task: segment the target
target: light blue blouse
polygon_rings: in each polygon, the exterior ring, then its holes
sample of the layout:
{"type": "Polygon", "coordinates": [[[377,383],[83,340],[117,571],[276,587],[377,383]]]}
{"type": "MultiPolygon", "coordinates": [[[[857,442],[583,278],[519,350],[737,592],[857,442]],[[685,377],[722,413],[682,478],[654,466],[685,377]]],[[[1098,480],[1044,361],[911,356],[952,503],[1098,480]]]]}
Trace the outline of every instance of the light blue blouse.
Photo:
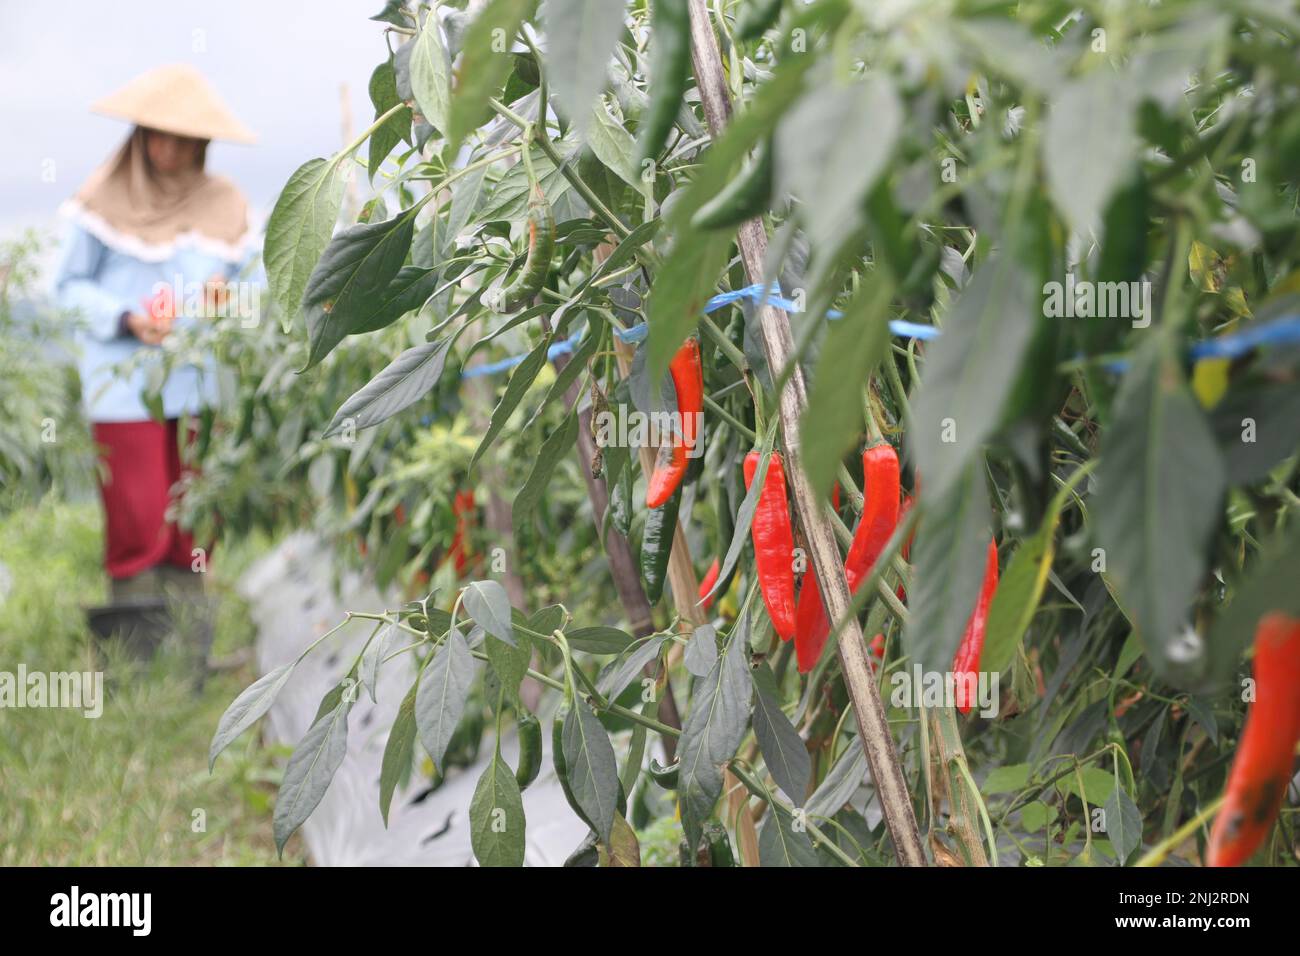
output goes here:
{"type": "MultiPolygon", "coordinates": [[[[137,367],[125,376],[116,367],[142,350],[156,351],[162,347],[146,345],[131,335],[119,335],[121,315],[125,312],[145,312],[144,301],[151,297],[158,283],[176,284],[202,283],[215,274],[234,279],[247,263],[177,242],[160,261],[149,261],[104,242],[76,220],[70,226],[53,288],[60,307],[78,312],[85,326],[79,335],[81,382],[89,419],[93,422],[145,421],[151,417],[141,398],[146,385],[147,370],[137,367]]],[[[215,369],[181,365],[173,368],[161,390],[162,407],[167,419],[195,413],[215,401],[215,369]]],[[[200,319],[178,315],[174,327],[181,328],[200,319]]]]}

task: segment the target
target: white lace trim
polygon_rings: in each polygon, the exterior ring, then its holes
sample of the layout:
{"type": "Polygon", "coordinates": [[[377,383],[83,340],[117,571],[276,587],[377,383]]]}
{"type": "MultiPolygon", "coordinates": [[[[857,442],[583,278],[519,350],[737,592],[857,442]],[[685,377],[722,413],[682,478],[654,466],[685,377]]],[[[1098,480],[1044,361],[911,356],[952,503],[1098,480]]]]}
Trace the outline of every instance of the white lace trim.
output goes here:
{"type": "MultiPolygon", "coordinates": [[[[254,247],[260,230],[251,227],[233,244],[202,235],[194,230],[179,234],[172,240],[162,243],[151,243],[116,229],[98,214],[86,208],[75,198],[62,203],[60,214],[73,221],[110,248],[145,262],[164,262],[170,260],[180,249],[194,249],[211,256],[235,263],[242,262],[254,247]]],[[[253,217],[250,211],[250,222],[253,217]]]]}

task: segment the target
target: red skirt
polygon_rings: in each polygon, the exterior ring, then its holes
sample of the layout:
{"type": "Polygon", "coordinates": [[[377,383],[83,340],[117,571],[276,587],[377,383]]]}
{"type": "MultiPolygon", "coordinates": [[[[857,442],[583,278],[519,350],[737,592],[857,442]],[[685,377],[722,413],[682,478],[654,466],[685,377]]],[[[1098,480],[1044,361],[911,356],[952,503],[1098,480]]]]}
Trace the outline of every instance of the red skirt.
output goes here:
{"type": "Polygon", "coordinates": [[[94,423],[93,433],[107,471],[100,485],[106,513],[105,564],[108,574],[114,579],[129,578],[157,565],[168,564],[190,568],[194,559],[192,536],[166,520],[166,513],[172,499],[172,489],[184,473],[180,462],[177,421],[171,420],[163,424],[154,421],[94,423]]]}

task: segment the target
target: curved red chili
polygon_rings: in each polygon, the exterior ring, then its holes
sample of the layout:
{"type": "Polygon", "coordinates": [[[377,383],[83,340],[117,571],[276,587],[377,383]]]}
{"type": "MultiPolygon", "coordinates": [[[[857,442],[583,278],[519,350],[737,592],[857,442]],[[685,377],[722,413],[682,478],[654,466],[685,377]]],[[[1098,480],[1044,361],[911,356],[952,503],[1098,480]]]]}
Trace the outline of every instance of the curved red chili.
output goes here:
{"type": "Polygon", "coordinates": [[[953,662],[955,685],[954,701],[957,708],[962,714],[968,713],[972,704],[972,695],[978,675],[980,659],[986,635],[988,614],[999,577],[997,546],[991,539],[987,551],[985,571],[983,581],[975,607],[968,621],[953,662]]]}
{"type": "MultiPolygon", "coordinates": [[[[765,604],[777,632],[783,640],[791,640],[795,635],[795,614],[793,556],[793,535],[786,497],[786,486],[782,459],[779,453],[773,452],[769,459],[767,471],[752,522],[751,529],[758,579],[765,604]]],[[[761,456],[758,451],[750,451],[744,460],[743,471],[747,490],[751,486],[761,456]]]]}
{"type": "Polygon", "coordinates": [[[693,336],[687,340],[674,356],[669,367],[673,381],[682,433],[673,437],[669,445],[662,446],[647,486],[647,507],[656,508],[664,504],[680,485],[688,467],[688,452],[695,448],[697,426],[703,412],[703,381],[699,343],[693,336]]]}
{"type": "MultiPolygon", "coordinates": [[[[866,449],[863,454],[864,502],[862,518],[856,530],[844,565],[851,595],[870,574],[873,565],[894,531],[899,519],[900,469],[897,454],[890,444],[882,443],[866,449]]],[[[820,593],[816,573],[810,568],[804,579],[796,613],[796,648],[799,671],[804,674],[813,667],[823,651],[829,632],[829,624],[820,593]]]]}
{"type": "Polygon", "coordinates": [[[698,595],[702,603],[703,609],[707,611],[714,602],[714,596],[709,593],[717,581],[720,571],[720,561],[715,558],[700,583],[698,590],[698,595]]]}
{"type": "Polygon", "coordinates": [[[1255,693],[1228,779],[1224,803],[1212,827],[1206,864],[1213,867],[1236,866],[1246,862],[1266,838],[1277,817],[1293,769],[1295,744],[1300,736],[1300,624],[1300,620],[1276,611],[1261,618],[1256,630],[1254,667],[1255,693]]]}

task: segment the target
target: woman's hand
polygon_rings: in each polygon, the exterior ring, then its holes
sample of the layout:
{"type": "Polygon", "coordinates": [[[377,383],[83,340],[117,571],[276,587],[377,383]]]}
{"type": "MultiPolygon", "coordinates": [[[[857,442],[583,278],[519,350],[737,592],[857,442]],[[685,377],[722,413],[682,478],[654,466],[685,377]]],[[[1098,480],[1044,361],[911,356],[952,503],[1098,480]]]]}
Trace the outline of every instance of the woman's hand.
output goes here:
{"type": "Polygon", "coordinates": [[[170,317],[155,318],[147,314],[133,312],[127,315],[126,323],[131,334],[144,344],[151,345],[159,345],[171,330],[172,321],[170,317]]]}

